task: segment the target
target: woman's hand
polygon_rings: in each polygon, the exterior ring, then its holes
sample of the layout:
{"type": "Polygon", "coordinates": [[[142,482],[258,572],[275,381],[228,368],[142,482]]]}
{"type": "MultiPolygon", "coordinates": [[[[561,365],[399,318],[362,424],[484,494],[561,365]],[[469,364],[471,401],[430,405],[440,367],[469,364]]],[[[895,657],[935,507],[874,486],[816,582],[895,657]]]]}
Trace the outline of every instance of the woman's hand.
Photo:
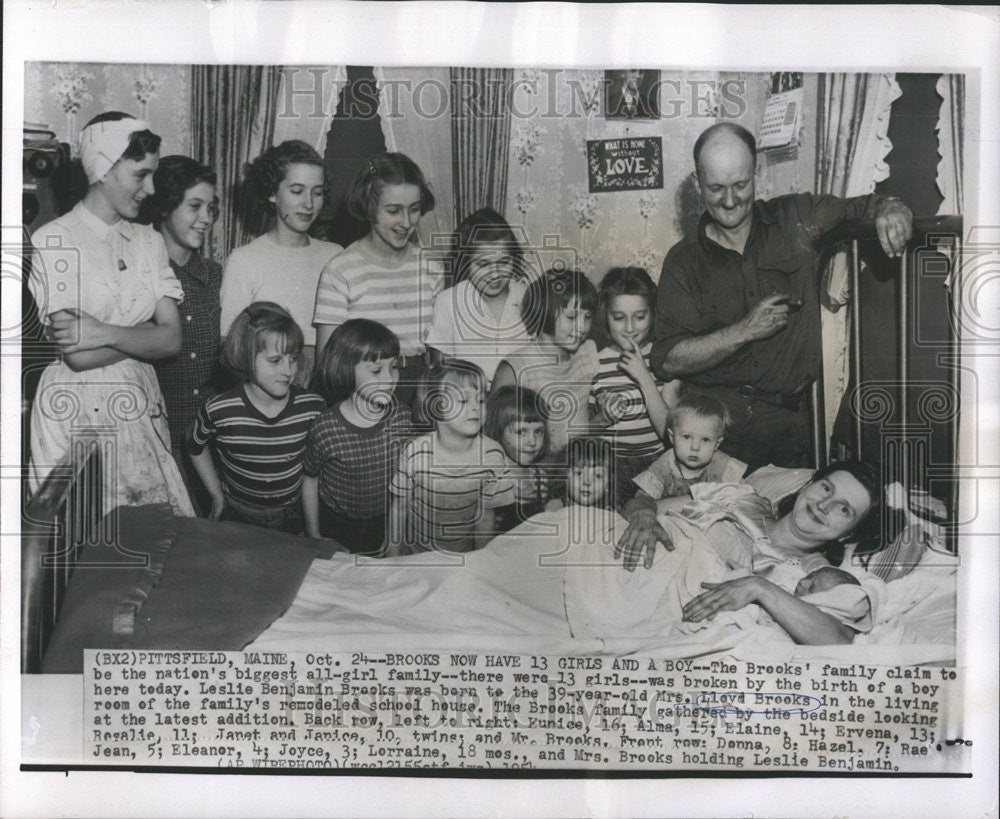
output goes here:
{"type": "Polygon", "coordinates": [[[79,352],[110,346],[109,326],[87,313],[76,308],[69,308],[56,311],[49,315],[50,327],[50,336],[64,354],[79,352]]]}
{"type": "Polygon", "coordinates": [[[761,584],[769,582],[754,576],[749,576],[719,583],[702,582],[702,587],[710,590],[699,595],[685,605],[682,610],[684,621],[695,622],[713,618],[719,611],[735,611],[757,601],[761,592],[761,584]]]}
{"type": "Polygon", "coordinates": [[[633,571],[643,556],[643,565],[647,569],[652,566],[657,543],[662,543],[666,549],[672,551],[674,547],[670,537],[657,520],[655,510],[642,508],[622,511],[630,524],[615,545],[614,558],[623,557],[624,568],[629,571],[633,571]]]}

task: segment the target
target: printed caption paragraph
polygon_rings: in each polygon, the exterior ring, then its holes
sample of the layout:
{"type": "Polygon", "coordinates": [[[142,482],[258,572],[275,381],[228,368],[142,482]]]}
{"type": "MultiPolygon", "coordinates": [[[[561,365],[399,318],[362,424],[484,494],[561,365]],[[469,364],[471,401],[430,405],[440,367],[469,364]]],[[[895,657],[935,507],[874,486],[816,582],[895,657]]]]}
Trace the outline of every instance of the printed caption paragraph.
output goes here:
{"type": "Polygon", "coordinates": [[[952,668],[802,662],[758,663],[740,660],[668,660],[651,656],[621,658],[439,653],[334,654],[318,653],[132,651],[87,650],[84,679],[84,762],[99,765],[314,769],[397,768],[679,770],[909,773],[959,773],[969,760],[946,752],[946,714],[959,712],[962,672],[952,668]]]}

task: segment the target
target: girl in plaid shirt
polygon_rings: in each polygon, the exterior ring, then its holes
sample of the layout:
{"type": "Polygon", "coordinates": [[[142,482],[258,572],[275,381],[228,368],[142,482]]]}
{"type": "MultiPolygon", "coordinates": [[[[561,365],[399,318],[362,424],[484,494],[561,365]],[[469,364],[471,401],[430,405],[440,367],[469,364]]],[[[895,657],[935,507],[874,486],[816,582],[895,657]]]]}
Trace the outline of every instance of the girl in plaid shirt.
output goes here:
{"type": "Polygon", "coordinates": [[[308,536],[333,538],[352,552],[373,555],[380,551],[384,538],[390,475],[398,460],[401,447],[416,434],[409,409],[395,401],[394,393],[399,377],[400,344],[395,334],[382,324],[368,319],[351,319],[338,326],[321,352],[312,386],[327,398],[329,405],[312,426],[307,443],[304,467],[303,502],[308,536]]]}

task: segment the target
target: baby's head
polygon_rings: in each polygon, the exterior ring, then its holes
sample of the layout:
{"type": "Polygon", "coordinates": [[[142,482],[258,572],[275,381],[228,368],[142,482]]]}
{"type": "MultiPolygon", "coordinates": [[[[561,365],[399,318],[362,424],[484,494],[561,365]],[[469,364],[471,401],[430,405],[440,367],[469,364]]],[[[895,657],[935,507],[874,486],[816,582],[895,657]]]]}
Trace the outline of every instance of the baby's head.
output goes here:
{"type": "Polygon", "coordinates": [[[486,380],[483,371],[474,363],[457,359],[447,359],[429,368],[418,390],[417,405],[419,418],[430,423],[440,432],[444,430],[462,437],[474,437],[480,434],[484,419],[484,399],[486,380]]]}
{"type": "Polygon", "coordinates": [[[524,387],[506,386],[493,391],[487,402],[485,434],[502,445],[508,457],[520,466],[528,466],[545,455],[548,444],[547,420],[548,413],[543,400],[533,391],[524,387]]]}
{"type": "Polygon", "coordinates": [[[700,474],[708,465],[723,440],[729,417],[726,407],[714,397],[698,393],[690,393],[681,397],[672,409],[667,431],[677,463],[683,472],[700,474]]]}
{"type": "Polygon", "coordinates": [[[794,593],[796,597],[802,597],[810,594],[824,592],[841,585],[860,585],[860,581],[855,576],[844,570],[831,566],[816,569],[798,582],[794,593]]]}
{"type": "Polygon", "coordinates": [[[570,502],[585,506],[599,506],[612,509],[614,505],[614,490],[613,469],[614,461],[612,445],[606,440],[595,438],[575,438],[570,441],[568,451],[567,495],[570,502]]]}

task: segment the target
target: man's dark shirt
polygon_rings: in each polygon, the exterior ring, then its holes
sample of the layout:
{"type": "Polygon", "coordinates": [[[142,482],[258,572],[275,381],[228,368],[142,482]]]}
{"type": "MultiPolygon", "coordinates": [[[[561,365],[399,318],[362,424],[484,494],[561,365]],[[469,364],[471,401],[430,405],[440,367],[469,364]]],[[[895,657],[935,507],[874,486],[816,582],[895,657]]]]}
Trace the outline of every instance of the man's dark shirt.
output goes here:
{"type": "Polygon", "coordinates": [[[751,230],[742,255],[709,239],[705,232],[710,216],[703,214],[696,236],[680,241],[666,256],[659,279],[651,363],[656,373],[669,377],[663,366],[667,353],[680,341],[714,332],[743,319],[758,301],[775,293],[787,294],[792,302],[800,302],[803,308],[790,314],[787,326],[771,337],[746,344],[722,362],[704,371],[680,375],[686,381],[704,386],[731,386],[750,385],[762,391],[789,394],[802,390],[817,377],[822,364],[818,286],[817,255],[812,246],[817,238],[845,219],[872,219],[882,198],[874,195],[847,199],[825,195],[795,194],[753,203],[751,230]]]}

